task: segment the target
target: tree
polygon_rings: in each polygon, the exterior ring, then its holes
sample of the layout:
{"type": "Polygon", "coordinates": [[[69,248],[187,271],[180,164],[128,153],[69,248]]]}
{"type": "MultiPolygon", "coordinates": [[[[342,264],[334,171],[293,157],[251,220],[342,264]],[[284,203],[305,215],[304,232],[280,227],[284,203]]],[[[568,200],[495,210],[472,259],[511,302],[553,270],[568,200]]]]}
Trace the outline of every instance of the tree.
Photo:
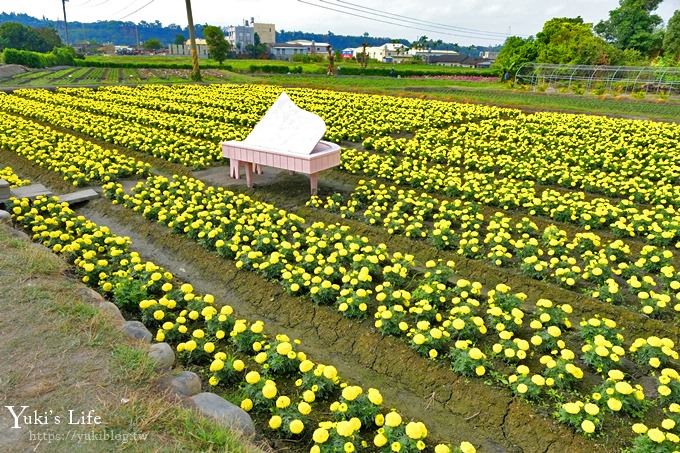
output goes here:
{"type": "Polygon", "coordinates": [[[639,55],[635,50],[623,51],[612,46],[593,33],[592,25],[585,23],[581,17],[574,18],[554,18],[545,23],[541,32],[537,33],[536,38],[509,37],[502,48],[494,65],[504,72],[515,73],[522,64],[530,62],[561,64],[621,64],[628,58],[636,61],[639,55]]]}
{"type": "Polygon", "coordinates": [[[663,40],[663,32],[658,28],[662,23],[662,17],[652,13],[663,0],[619,0],[619,7],[609,11],[609,19],[598,23],[595,27],[595,31],[606,40],[621,49],[635,49],[646,55],[658,52],[661,48],[663,40]]]}
{"type": "Polygon", "coordinates": [[[537,33],[536,40],[538,47],[538,55],[536,61],[540,63],[569,64],[609,64],[611,60],[612,48],[600,38],[594,35],[591,24],[585,24],[580,16],[576,18],[555,18],[546,22],[541,32],[537,33]]]}
{"type": "Polygon", "coordinates": [[[186,40],[185,36],[181,34],[177,34],[175,37],[174,42],[175,45],[182,45],[184,44],[186,40]]]}
{"type": "Polygon", "coordinates": [[[499,53],[494,65],[502,70],[503,73],[507,72],[514,74],[522,64],[535,61],[538,56],[538,46],[533,37],[524,39],[516,36],[512,36],[507,38],[499,53]]]}
{"type": "Polygon", "coordinates": [[[210,25],[204,27],[203,32],[208,47],[208,51],[210,58],[214,59],[221,65],[224,60],[226,59],[231,47],[229,42],[225,38],[224,34],[220,28],[216,26],[208,26],[210,25]]]}
{"type": "Polygon", "coordinates": [[[20,50],[27,50],[41,52],[46,52],[51,50],[55,47],[50,45],[35,29],[15,22],[8,22],[0,25],[0,50],[7,48],[12,48],[20,50]]]}
{"type": "Polygon", "coordinates": [[[246,52],[253,58],[261,59],[262,58],[266,58],[269,52],[268,46],[266,44],[262,44],[258,33],[254,33],[254,44],[250,44],[246,46],[246,52]]]}
{"type": "Polygon", "coordinates": [[[680,10],[676,10],[674,14],[668,22],[663,42],[664,55],[674,61],[680,60],[680,10]]]}
{"type": "Polygon", "coordinates": [[[162,45],[159,39],[153,38],[146,40],[143,44],[143,48],[150,51],[159,49],[163,46],[162,45]]]}
{"type": "Polygon", "coordinates": [[[57,47],[63,46],[63,43],[60,37],[54,28],[49,28],[46,27],[42,28],[37,28],[33,30],[44,40],[47,45],[47,50],[51,50],[57,47]]]}

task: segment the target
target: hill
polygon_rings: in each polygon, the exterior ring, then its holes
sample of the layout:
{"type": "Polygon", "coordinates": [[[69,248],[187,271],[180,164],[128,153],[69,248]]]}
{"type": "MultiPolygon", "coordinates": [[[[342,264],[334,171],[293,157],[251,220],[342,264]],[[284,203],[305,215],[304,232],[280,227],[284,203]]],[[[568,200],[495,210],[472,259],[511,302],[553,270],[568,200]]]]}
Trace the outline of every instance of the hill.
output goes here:
{"type": "MultiPolygon", "coordinates": [[[[171,44],[179,33],[188,38],[188,28],[175,24],[164,25],[158,21],[150,22],[142,21],[138,23],[127,21],[101,21],[88,23],[75,21],[69,23],[70,42],[75,43],[90,41],[98,43],[113,43],[117,45],[128,45],[132,46],[151,38],[159,39],[163,45],[171,44]]],[[[339,49],[350,47],[360,47],[365,40],[369,46],[376,46],[396,40],[392,37],[382,37],[339,35],[330,32],[326,34],[312,33],[300,31],[287,31],[283,30],[277,31],[277,42],[284,42],[297,39],[305,39],[320,42],[329,42],[334,48],[339,49]]],[[[36,28],[45,27],[56,29],[64,40],[64,21],[56,21],[44,18],[36,18],[25,14],[7,13],[0,13],[0,23],[9,22],[16,22],[36,28]]],[[[461,47],[456,44],[436,42],[430,42],[432,47],[438,49],[455,50],[467,55],[478,56],[480,51],[489,50],[498,50],[500,46],[494,48],[482,46],[461,47]]],[[[205,24],[196,24],[196,30],[199,38],[203,37],[202,31],[205,24]]],[[[397,41],[409,46],[409,41],[405,39],[396,39],[397,41]]]]}

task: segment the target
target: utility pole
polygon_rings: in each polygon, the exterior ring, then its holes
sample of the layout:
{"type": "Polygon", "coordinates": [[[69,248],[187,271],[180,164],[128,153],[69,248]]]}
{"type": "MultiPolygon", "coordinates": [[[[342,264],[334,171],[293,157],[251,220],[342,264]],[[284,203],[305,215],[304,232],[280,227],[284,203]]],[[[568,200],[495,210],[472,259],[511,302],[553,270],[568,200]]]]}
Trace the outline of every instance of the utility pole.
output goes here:
{"type": "Polygon", "coordinates": [[[69,45],[69,37],[67,21],[65,3],[69,0],[62,0],[63,13],[64,17],[65,29],[65,37],[66,45],[69,45]]]}
{"type": "Polygon", "coordinates": [[[186,0],[186,5],[188,21],[188,25],[190,37],[190,41],[192,58],[192,68],[191,79],[195,81],[201,81],[201,77],[198,56],[198,52],[196,44],[196,37],[191,6],[191,0],[186,0]]]}

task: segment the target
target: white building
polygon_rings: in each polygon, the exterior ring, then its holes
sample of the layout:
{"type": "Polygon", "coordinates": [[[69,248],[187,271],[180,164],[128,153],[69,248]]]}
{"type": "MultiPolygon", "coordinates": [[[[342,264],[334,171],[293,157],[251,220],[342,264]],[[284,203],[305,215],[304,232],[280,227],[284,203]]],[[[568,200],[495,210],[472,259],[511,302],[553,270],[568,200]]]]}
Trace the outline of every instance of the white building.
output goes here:
{"type": "MultiPolygon", "coordinates": [[[[376,60],[380,62],[389,63],[399,63],[411,58],[408,47],[400,43],[386,43],[380,46],[370,47],[366,47],[366,53],[370,59],[376,60]]],[[[365,52],[363,47],[354,48],[353,56],[356,56],[365,52]]]]}
{"type": "Polygon", "coordinates": [[[273,44],[271,47],[271,54],[275,59],[282,60],[291,60],[296,55],[307,55],[316,54],[327,55],[329,44],[327,43],[318,43],[306,40],[295,40],[284,43],[273,44]]]}
{"type": "MultiPolygon", "coordinates": [[[[183,45],[171,44],[168,46],[169,50],[169,54],[175,56],[191,56],[191,44],[190,40],[186,40],[183,45]]],[[[199,58],[208,58],[208,47],[205,39],[196,39],[197,50],[199,58]]]]}
{"type": "Polygon", "coordinates": [[[226,29],[226,36],[227,40],[231,45],[233,50],[238,53],[246,53],[246,46],[254,44],[254,35],[255,31],[254,27],[245,25],[239,26],[228,26],[226,29]]]}

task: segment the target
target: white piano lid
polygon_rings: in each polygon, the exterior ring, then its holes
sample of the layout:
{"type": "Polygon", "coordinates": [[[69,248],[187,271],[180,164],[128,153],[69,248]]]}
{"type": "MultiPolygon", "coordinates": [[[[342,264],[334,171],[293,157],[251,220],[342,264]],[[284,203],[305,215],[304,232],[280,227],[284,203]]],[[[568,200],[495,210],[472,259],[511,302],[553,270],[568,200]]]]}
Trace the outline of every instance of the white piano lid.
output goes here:
{"type": "Polygon", "coordinates": [[[312,153],[324,134],[326,129],[325,123],[318,115],[304,110],[295,105],[284,91],[277,100],[269,109],[242,144],[294,154],[308,155],[312,153]]]}

